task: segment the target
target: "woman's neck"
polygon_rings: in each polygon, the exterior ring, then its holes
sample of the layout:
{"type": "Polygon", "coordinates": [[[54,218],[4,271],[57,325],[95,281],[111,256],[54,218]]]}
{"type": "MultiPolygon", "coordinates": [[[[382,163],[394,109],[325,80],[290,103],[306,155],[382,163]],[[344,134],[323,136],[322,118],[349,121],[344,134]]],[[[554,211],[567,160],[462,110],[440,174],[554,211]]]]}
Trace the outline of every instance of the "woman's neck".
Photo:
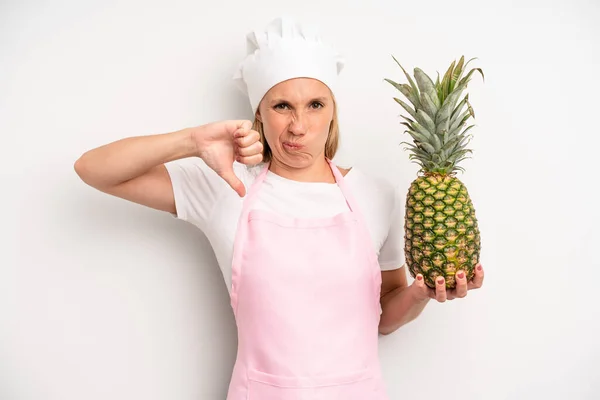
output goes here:
{"type": "Polygon", "coordinates": [[[297,181],[306,182],[316,182],[335,183],[335,178],[327,161],[325,158],[321,158],[309,166],[302,168],[293,168],[273,158],[270,163],[269,170],[274,173],[284,178],[297,181]]]}

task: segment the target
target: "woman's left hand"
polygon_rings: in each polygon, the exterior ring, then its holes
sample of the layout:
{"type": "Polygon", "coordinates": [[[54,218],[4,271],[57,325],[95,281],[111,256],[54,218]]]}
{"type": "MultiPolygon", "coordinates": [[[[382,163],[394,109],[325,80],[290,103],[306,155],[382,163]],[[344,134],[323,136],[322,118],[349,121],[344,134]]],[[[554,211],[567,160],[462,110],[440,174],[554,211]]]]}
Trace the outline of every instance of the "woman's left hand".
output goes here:
{"type": "Polygon", "coordinates": [[[434,299],[439,302],[443,302],[457,298],[464,298],[467,294],[469,290],[481,288],[484,278],[484,272],[481,264],[477,264],[475,268],[475,273],[471,281],[467,281],[464,271],[457,271],[456,278],[456,287],[450,290],[446,290],[444,277],[438,277],[436,280],[436,288],[434,289],[428,287],[425,283],[421,274],[418,274],[411,287],[416,297],[421,300],[434,299]]]}

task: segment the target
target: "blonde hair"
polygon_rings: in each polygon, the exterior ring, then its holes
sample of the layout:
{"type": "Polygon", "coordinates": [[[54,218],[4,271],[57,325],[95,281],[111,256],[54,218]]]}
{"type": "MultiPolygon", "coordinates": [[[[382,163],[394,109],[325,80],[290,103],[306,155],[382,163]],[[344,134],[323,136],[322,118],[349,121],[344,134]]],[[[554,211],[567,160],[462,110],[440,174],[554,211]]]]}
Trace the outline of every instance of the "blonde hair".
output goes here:
{"type": "MultiPolygon", "coordinates": [[[[334,111],[332,120],[330,124],[328,136],[327,140],[325,144],[324,156],[330,160],[334,158],[339,146],[339,127],[337,111],[337,104],[332,93],[334,111]]],[[[272,158],[272,152],[266,140],[264,133],[263,123],[255,116],[252,129],[256,131],[260,134],[260,140],[263,146],[263,158],[262,162],[270,162],[272,158]]]]}

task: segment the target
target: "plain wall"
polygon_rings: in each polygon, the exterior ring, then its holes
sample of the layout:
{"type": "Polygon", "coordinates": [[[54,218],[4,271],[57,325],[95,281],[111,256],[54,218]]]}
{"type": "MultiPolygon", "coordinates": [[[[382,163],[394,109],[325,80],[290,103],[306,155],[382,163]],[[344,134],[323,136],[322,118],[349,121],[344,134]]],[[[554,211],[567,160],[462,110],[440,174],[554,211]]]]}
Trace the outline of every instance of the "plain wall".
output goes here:
{"type": "Polygon", "coordinates": [[[401,95],[382,79],[406,81],[392,54],[410,71],[418,66],[430,75],[443,74],[454,59],[478,57],[468,67],[482,67],[486,79],[475,73],[468,90],[476,114],[472,158],[462,163],[467,172],[459,175],[470,190],[482,233],[482,262],[487,272],[484,287],[463,299],[442,303],[430,302],[421,317],[381,340],[380,356],[391,399],[454,399],[477,400],[534,399],[600,399],[598,276],[599,267],[598,146],[600,7],[597,1],[310,1],[297,2],[265,1],[54,1],[0,1],[0,135],[1,218],[0,265],[0,400],[173,400],[224,399],[236,352],[236,331],[225,286],[206,238],[194,227],[162,213],[99,193],[79,181],[72,164],[85,150],[128,136],[161,133],[222,119],[251,118],[249,105],[229,79],[245,53],[245,34],[284,13],[315,23],[347,59],[339,95],[342,144],[337,163],[357,166],[407,189],[417,172],[400,143],[408,139],[398,115],[404,111],[391,98],[401,95]]]}

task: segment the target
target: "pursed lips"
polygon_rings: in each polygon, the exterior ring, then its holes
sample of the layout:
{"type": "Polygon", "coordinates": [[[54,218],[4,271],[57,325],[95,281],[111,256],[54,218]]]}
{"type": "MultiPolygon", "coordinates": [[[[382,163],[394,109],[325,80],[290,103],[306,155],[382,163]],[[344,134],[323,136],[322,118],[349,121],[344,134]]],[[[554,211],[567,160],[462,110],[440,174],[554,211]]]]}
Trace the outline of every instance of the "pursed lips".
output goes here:
{"type": "Polygon", "coordinates": [[[303,148],[304,146],[300,144],[291,142],[283,142],[283,145],[288,148],[295,150],[297,150],[303,148]]]}

